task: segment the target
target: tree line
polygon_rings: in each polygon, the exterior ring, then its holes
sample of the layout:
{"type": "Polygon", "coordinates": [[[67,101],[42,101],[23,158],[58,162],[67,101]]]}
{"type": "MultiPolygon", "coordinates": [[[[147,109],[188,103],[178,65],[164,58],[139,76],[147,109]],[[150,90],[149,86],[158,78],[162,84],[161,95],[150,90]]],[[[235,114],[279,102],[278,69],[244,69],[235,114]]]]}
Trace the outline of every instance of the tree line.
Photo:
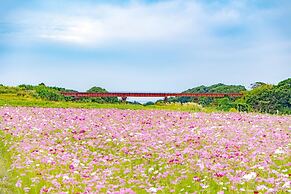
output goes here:
{"type": "MultiPolygon", "coordinates": [[[[251,89],[247,90],[243,85],[228,85],[220,83],[209,86],[204,86],[204,85],[192,88],[185,91],[182,93],[242,93],[243,97],[226,97],[222,98],[200,97],[172,97],[168,99],[168,102],[177,102],[181,103],[194,102],[198,103],[205,107],[212,107],[218,110],[225,111],[233,111],[256,112],[276,114],[291,114],[291,78],[289,78],[280,82],[276,85],[269,84],[261,82],[256,82],[251,85],[251,89]]],[[[78,92],[75,90],[58,87],[47,86],[43,83],[40,84],[35,86],[23,84],[16,87],[11,87],[0,84],[0,94],[16,94],[22,96],[26,95],[51,101],[71,101],[84,102],[107,103],[118,103],[120,102],[117,97],[96,97],[92,98],[84,97],[76,99],[72,97],[66,97],[61,94],[61,92],[78,92]]],[[[95,86],[86,91],[91,92],[107,93],[107,89],[95,86]]],[[[147,103],[144,105],[152,105],[153,103],[147,103]]],[[[165,103],[162,101],[158,101],[156,103],[165,103]]]]}
{"type": "Polygon", "coordinates": [[[269,84],[261,82],[256,82],[251,85],[251,89],[247,90],[244,86],[238,85],[233,85],[217,84],[210,86],[201,86],[186,90],[184,93],[241,93],[244,95],[238,98],[230,97],[218,98],[202,97],[198,98],[188,97],[178,97],[169,99],[170,102],[178,102],[182,103],[194,101],[204,106],[209,107],[214,107],[219,110],[226,111],[236,110],[239,111],[254,112],[269,113],[274,114],[278,113],[283,114],[291,114],[291,78],[289,78],[280,82],[276,85],[269,84]]]}

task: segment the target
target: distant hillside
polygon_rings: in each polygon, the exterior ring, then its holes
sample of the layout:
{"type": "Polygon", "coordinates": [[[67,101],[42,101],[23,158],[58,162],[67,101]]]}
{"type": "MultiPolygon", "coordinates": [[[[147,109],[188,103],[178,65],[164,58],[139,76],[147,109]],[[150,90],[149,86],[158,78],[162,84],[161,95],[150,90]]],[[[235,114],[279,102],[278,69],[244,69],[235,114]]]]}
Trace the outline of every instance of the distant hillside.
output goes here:
{"type": "Polygon", "coordinates": [[[289,78],[280,82],[276,85],[268,84],[261,82],[257,82],[253,84],[251,90],[246,90],[245,86],[239,85],[226,85],[221,83],[208,86],[202,85],[185,91],[182,93],[244,93],[243,97],[239,98],[233,98],[229,97],[219,98],[201,97],[197,98],[189,97],[174,97],[169,99],[170,102],[178,102],[182,103],[191,102],[196,102],[206,107],[213,107],[219,110],[228,111],[233,110],[250,112],[250,111],[274,114],[278,113],[285,114],[291,114],[291,78],[289,78]]]}
{"type": "Polygon", "coordinates": [[[183,92],[184,93],[238,93],[242,91],[246,91],[246,88],[244,86],[240,85],[227,85],[220,83],[219,83],[206,87],[208,86],[201,85],[203,86],[194,87],[196,88],[189,89],[183,92]]]}
{"type": "Polygon", "coordinates": [[[244,96],[237,101],[239,101],[248,105],[252,108],[253,111],[260,112],[265,112],[274,114],[275,113],[280,113],[291,114],[291,78],[290,78],[280,82],[276,85],[267,84],[262,82],[257,82],[253,85],[252,89],[246,92],[244,92],[244,96]]]}
{"type": "MultiPolygon", "coordinates": [[[[215,84],[210,86],[204,86],[204,85],[192,88],[182,92],[183,93],[239,93],[243,91],[246,91],[246,89],[244,86],[240,85],[227,85],[220,83],[219,84],[215,84]]],[[[191,102],[195,100],[195,98],[193,97],[180,97],[176,98],[170,98],[170,101],[177,102],[185,103],[186,102],[191,102]]],[[[200,97],[198,101],[199,103],[205,105],[209,105],[212,101],[213,103],[213,98],[204,97],[200,97]]]]}
{"type": "MultiPolygon", "coordinates": [[[[15,87],[5,86],[1,84],[0,87],[0,95],[3,94],[22,97],[24,96],[38,99],[42,99],[52,101],[73,101],[86,102],[107,103],[114,103],[118,102],[118,98],[113,97],[91,98],[83,98],[75,99],[72,97],[66,97],[61,94],[61,92],[77,92],[79,91],[53,86],[47,86],[43,83],[40,84],[35,86],[34,85],[30,85],[22,84],[18,86],[15,87]]],[[[86,91],[89,92],[100,92],[104,93],[109,92],[105,89],[100,87],[93,87],[86,91]]]]}

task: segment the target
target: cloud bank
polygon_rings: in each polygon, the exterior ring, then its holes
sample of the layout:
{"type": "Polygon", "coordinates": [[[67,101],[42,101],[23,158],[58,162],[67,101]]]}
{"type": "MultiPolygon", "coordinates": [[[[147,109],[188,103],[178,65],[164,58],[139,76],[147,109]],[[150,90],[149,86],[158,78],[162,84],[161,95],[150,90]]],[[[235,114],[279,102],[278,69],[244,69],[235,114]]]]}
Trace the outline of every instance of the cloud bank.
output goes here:
{"type": "Polygon", "coordinates": [[[64,8],[56,5],[52,7],[43,5],[46,8],[32,9],[17,9],[17,11],[9,13],[6,20],[16,30],[11,32],[12,35],[17,37],[21,40],[48,41],[52,41],[58,43],[65,43],[78,44],[86,46],[100,46],[111,45],[117,43],[145,43],[187,41],[212,40],[216,38],[237,36],[246,34],[251,38],[262,31],[276,35],[276,30],[268,28],[270,25],[268,18],[278,15],[281,10],[257,10],[253,12],[249,8],[247,1],[234,1],[225,5],[216,3],[208,4],[204,4],[198,1],[186,1],[175,0],[171,1],[163,1],[149,4],[145,3],[132,2],[125,5],[107,4],[84,4],[68,3],[68,7],[64,8]]]}

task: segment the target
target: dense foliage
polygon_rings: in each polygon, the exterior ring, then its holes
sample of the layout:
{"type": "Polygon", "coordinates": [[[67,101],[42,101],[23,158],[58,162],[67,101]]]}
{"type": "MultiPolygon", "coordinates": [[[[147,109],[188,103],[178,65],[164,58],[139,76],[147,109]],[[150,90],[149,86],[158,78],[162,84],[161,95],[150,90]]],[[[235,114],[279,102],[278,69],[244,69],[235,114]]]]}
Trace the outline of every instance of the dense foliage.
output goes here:
{"type": "Polygon", "coordinates": [[[251,90],[246,92],[245,93],[244,98],[243,96],[242,101],[251,106],[254,111],[270,113],[280,113],[291,114],[291,78],[285,80],[278,83],[278,85],[263,84],[257,85],[251,90]]]}
{"type": "MultiPolygon", "coordinates": [[[[87,102],[106,103],[114,103],[118,102],[118,99],[113,97],[95,98],[84,98],[76,99],[72,97],[65,97],[60,93],[63,92],[78,92],[75,90],[58,87],[52,86],[54,87],[48,86],[46,86],[46,85],[42,83],[37,86],[27,85],[23,84],[18,86],[20,88],[27,91],[35,91],[35,97],[38,97],[46,100],[53,101],[74,101],[87,102]]],[[[86,91],[89,92],[95,92],[104,93],[108,92],[107,90],[100,87],[93,87],[86,91]]]]}
{"type": "MultiPolygon", "coordinates": [[[[229,97],[214,99],[216,98],[206,97],[202,97],[198,98],[192,97],[179,97],[177,98],[170,98],[169,101],[172,102],[179,102],[183,103],[188,102],[197,102],[202,105],[205,106],[215,106],[218,110],[229,111],[230,109],[234,109],[237,108],[237,104],[235,102],[235,98],[229,98],[229,97]]],[[[245,87],[240,85],[226,85],[221,83],[209,86],[204,86],[204,85],[189,89],[183,92],[184,93],[239,93],[243,91],[247,91],[245,87]]]]}
{"type": "Polygon", "coordinates": [[[178,102],[182,103],[194,101],[204,106],[210,106],[214,107],[218,110],[227,111],[237,110],[238,111],[252,111],[265,113],[278,114],[291,114],[291,78],[285,80],[280,82],[276,85],[267,84],[262,82],[256,82],[251,85],[251,90],[246,90],[245,86],[238,85],[234,85],[216,84],[208,87],[206,86],[201,86],[186,90],[184,93],[242,93],[245,95],[240,98],[233,98],[229,97],[221,98],[214,98],[202,97],[198,98],[190,97],[186,97],[170,98],[169,102],[178,102]]]}
{"type": "MultiPolygon", "coordinates": [[[[84,98],[79,99],[84,102],[88,102],[105,103],[116,103],[118,102],[118,98],[116,97],[100,97],[88,98],[84,97],[84,98]]],[[[109,92],[105,89],[100,87],[93,86],[95,87],[93,87],[86,91],[88,92],[95,93],[107,93],[109,92]]]]}
{"type": "Polygon", "coordinates": [[[52,89],[42,85],[41,85],[37,87],[36,86],[35,90],[37,94],[38,97],[49,100],[54,101],[61,101],[65,100],[64,96],[60,94],[57,90],[52,89]]]}
{"type": "MultiPolygon", "coordinates": [[[[209,86],[204,86],[204,85],[189,89],[183,92],[184,93],[238,93],[244,91],[246,91],[246,88],[244,86],[238,85],[227,85],[220,83],[218,84],[217,84],[209,86]]],[[[186,102],[196,101],[203,105],[209,105],[214,102],[214,98],[205,97],[197,98],[199,99],[192,97],[179,97],[177,98],[170,98],[170,101],[179,102],[183,103],[186,102]]]]}
{"type": "Polygon", "coordinates": [[[37,86],[22,84],[17,87],[24,91],[29,91],[34,94],[34,98],[35,97],[51,101],[69,101],[74,99],[69,97],[65,97],[59,93],[62,92],[74,92],[74,90],[67,89],[58,87],[54,87],[46,86],[46,85],[42,83],[37,86]]]}

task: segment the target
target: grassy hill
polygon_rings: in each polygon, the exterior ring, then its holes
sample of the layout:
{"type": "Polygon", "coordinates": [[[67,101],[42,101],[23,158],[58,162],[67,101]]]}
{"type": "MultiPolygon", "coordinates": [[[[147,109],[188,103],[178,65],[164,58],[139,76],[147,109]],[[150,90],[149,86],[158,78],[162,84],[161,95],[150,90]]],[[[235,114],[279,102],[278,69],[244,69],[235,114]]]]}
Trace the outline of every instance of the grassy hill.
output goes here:
{"type": "Polygon", "coordinates": [[[39,89],[38,86],[34,86],[33,88],[20,86],[16,87],[10,87],[1,85],[0,88],[0,106],[16,106],[39,107],[66,108],[106,108],[129,109],[135,110],[140,109],[163,109],[167,110],[188,111],[213,111],[213,109],[208,108],[204,108],[198,104],[192,103],[186,103],[182,105],[178,103],[174,103],[168,104],[161,103],[149,105],[136,104],[128,103],[123,103],[118,101],[112,102],[112,99],[109,99],[109,102],[104,101],[106,100],[96,98],[90,99],[87,98],[75,100],[72,98],[66,98],[59,93],[59,91],[69,91],[67,90],[57,90],[50,87],[39,89]]]}

